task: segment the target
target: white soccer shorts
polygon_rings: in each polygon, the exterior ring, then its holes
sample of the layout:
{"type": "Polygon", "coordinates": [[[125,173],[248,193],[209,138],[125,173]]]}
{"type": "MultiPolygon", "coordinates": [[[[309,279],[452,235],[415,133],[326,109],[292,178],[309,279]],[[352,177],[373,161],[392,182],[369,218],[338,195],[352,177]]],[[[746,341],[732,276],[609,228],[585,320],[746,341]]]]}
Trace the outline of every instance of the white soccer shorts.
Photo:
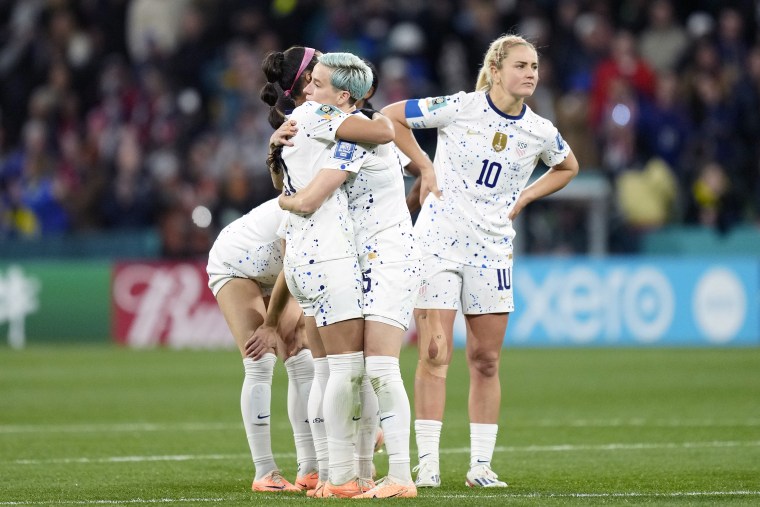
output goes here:
{"type": "Polygon", "coordinates": [[[207,273],[209,277],[208,285],[215,296],[226,283],[233,278],[247,278],[258,282],[264,296],[269,296],[277,277],[283,266],[283,259],[279,240],[271,243],[262,244],[250,241],[246,234],[247,229],[241,221],[237,220],[223,229],[211,249],[207,266],[207,273]]]}
{"type": "Polygon", "coordinates": [[[514,311],[514,305],[512,279],[512,259],[505,260],[501,268],[479,268],[443,259],[433,255],[426,255],[423,260],[423,278],[415,307],[421,309],[461,309],[464,314],[510,313],[514,311]]]}
{"type": "Polygon", "coordinates": [[[356,318],[362,318],[363,300],[361,277],[358,260],[354,257],[350,257],[297,266],[289,266],[286,258],[284,270],[286,282],[291,293],[298,302],[306,315],[313,315],[319,328],[320,327],[356,318]]]}
{"type": "Polygon", "coordinates": [[[406,261],[382,263],[368,259],[369,255],[364,255],[361,260],[362,276],[364,296],[364,308],[363,312],[365,320],[372,320],[385,323],[406,330],[408,329],[421,281],[421,263],[419,259],[406,261]]]}
{"type": "Polygon", "coordinates": [[[407,220],[381,231],[369,238],[364,245],[359,247],[362,251],[359,258],[364,294],[364,319],[382,322],[406,330],[408,329],[421,280],[422,269],[420,252],[414,241],[411,221],[407,220]]]}

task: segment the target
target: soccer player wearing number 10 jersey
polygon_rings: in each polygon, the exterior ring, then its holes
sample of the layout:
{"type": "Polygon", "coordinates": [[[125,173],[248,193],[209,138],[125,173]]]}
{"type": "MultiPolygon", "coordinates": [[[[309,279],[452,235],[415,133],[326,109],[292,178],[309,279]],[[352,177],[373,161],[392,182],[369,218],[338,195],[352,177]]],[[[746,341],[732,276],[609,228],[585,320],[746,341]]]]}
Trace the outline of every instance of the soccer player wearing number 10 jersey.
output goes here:
{"type": "Polygon", "coordinates": [[[509,315],[514,309],[512,286],[513,220],[526,204],[563,188],[579,172],[576,158],[552,123],[534,113],[523,101],[533,94],[538,80],[538,57],[533,45],[518,35],[505,35],[493,42],[486,54],[475,92],[397,102],[382,110],[394,122],[397,146],[421,168],[421,209],[413,232],[423,252],[423,279],[414,313],[418,332],[419,358],[415,381],[415,431],[420,462],[416,482],[418,487],[440,487],[439,446],[445,400],[445,383],[453,341],[453,327],[457,309],[461,307],[467,323],[467,357],[470,376],[469,408],[471,441],[470,469],[465,480],[470,487],[506,487],[490,467],[497,435],[500,399],[499,361],[509,315]],[[431,163],[412,136],[411,129],[436,128],[438,132],[435,160],[431,163]],[[551,169],[529,186],[525,186],[540,159],[551,169]]]}

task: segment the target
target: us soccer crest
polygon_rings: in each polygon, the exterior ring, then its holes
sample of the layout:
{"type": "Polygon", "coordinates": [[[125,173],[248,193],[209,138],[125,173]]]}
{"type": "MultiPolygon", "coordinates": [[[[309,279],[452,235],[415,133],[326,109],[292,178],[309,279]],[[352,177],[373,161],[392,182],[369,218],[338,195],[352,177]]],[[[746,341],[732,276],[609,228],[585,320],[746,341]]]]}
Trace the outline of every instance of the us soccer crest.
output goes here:
{"type": "Polygon", "coordinates": [[[500,132],[496,132],[493,138],[492,142],[492,146],[496,152],[502,151],[506,148],[507,144],[507,135],[500,132]]]}

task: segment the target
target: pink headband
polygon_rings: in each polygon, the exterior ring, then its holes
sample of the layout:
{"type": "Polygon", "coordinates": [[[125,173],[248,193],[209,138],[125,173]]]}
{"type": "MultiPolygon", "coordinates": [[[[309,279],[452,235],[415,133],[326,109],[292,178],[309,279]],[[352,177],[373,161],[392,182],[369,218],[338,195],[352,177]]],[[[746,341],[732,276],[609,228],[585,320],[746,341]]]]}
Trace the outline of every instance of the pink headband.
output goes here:
{"type": "Polygon", "coordinates": [[[309,63],[310,63],[315,52],[315,49],[313,48],[306,47],[304,53],[300,66],[296,74],[293,82],[290,88],[284,92],[285,96],[290,96],[291,93],[302,73],[309,63]]]}

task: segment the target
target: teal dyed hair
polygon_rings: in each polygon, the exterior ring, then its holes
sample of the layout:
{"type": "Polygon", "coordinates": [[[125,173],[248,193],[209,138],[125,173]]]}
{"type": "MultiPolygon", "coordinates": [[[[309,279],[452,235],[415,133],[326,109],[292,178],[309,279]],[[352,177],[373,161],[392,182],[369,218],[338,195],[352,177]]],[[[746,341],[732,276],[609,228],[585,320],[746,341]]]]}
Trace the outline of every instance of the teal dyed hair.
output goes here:
{"type": "Polygon", "coordinates": [[[350,53],[339,53],[325,53],[318,58],[319,63],[328,67],[332,70],[331,79],[331,85],[337,89],[348,91],[351,97],[355,101],[363,98],[370,88],[372,84],[373,76],[371,69],[357,56],[350,53]]]}

